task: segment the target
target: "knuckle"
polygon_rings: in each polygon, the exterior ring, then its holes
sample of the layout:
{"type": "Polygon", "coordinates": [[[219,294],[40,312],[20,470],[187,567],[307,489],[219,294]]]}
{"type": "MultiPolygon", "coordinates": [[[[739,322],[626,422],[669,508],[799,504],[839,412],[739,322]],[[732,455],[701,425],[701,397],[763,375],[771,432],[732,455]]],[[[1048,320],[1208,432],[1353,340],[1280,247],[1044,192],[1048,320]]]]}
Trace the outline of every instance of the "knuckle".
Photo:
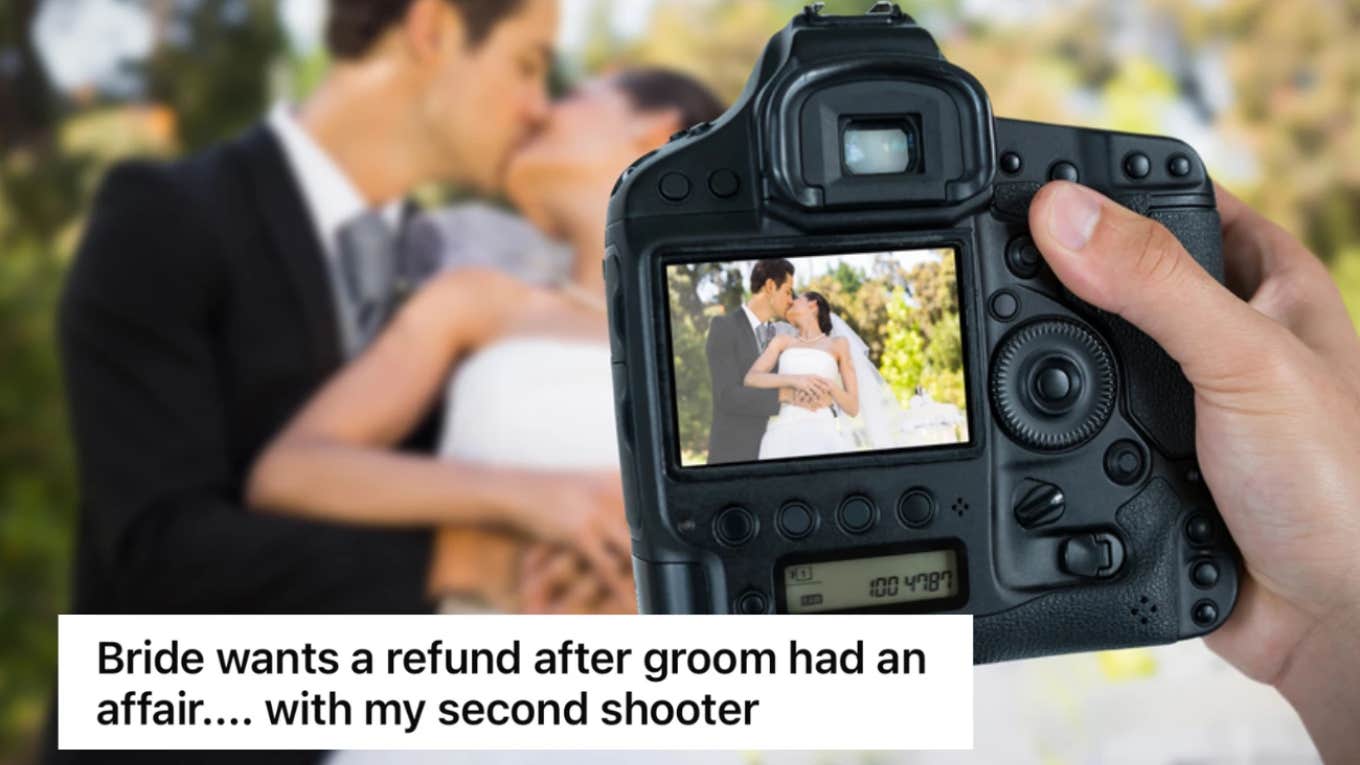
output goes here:
{"type": "Polygon", "coordinates": [[[1334,281],[1326,265],[1312,253],[1305,250],[1296,267],[1287,272],[1293,287],[1292,291],[1298,300],[1310,302],[1334,298],[1338,292],[1334,281]]]}
{"type": "Polygon", "coordinates": [[[1142,227],[1138,245],[1134,248],[1133,259],[1129,265],[1133,277],[1141,283],[1152,285],[1162,285],[1173,284],[1182,277],[1188,257],[1177,239],[1165,226],[1153,221],[1147,221],[1142,227]]]}
{"type": "Polygon", "coordinates": [[[1278,319],[1286,317],[1301,305],[1307,303],[1309,290],[1305,280],[1295,271],[1286,271],[1269,276],[1261,283],[1251,300],[1251,304],[1266,315],[1278,319]]]}
{"type": "Polygon", "coordinates": [[[1306,370],[1307,366],[1288,340],[1287,333],[1281,331],[1274,337],[1263,338],[1264,343],[1272,348],[1272,352],[1261,354],[1254,362],[1256,373],[1267,388],[1279,391],[1287,391],[1294,395],[1310,386],[1309,374],[1306,370]]]}
{"type": "Polygon", "coordinates": [[[1340,302],[1339,293],[1326,268],[1320,260],[1310,256],[1305,260],[1301,260],[1268,276],[1260,285],[1251,299],[1251,304],[1266,315],[1288,324],[1316,307],[1340,302]]]}

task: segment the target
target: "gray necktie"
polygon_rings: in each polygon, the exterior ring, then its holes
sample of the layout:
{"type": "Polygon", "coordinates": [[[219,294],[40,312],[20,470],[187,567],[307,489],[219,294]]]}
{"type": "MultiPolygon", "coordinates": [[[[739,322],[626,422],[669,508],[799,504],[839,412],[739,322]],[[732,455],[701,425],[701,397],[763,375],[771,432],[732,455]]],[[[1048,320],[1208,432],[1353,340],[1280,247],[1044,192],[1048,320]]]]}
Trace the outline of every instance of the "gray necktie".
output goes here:
{"type": "Polygon", "coordinates": [[[763,353],[775,334],[775,327],[773,323],[769,322],[765,322],[758,325],[756,335],[758,347],[758,352],[763,353]]]}
{"type": "Polygon", "coordinates": [[[379,211],[368,211],[344,224],[337,233],[338,257],[337,270],[342,336],[347,357],[353,357],[363,350],[377,335],[395,307],[397,296],[398,278],[396,258],[396,236],[379,211]]]}

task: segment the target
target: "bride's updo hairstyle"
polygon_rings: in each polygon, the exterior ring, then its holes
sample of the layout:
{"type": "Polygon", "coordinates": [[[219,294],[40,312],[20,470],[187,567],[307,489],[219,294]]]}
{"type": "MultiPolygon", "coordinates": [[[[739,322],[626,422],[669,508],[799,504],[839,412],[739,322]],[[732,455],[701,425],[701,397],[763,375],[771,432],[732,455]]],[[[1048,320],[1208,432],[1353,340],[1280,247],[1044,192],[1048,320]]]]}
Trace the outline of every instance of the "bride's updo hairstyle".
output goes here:
{"type": "Polygon", "coordinates": [[[679,128],[685,128],[699,123],[713,121],[727,109],[720,99],[704,84],[692,76],[673,70],[656,67],[639,67],[622,70],[612,78],[611,83],[626,95],[634,109],[643,112],[674,110],[678,112],[679,128]]]}
{"type": "Polygon", "coordinates": [[[817,306],[818,310],[817,315],[819,329],[824,333],[828,334],[832,331],[833,325],[831,319],[832,311],[829,302],[822,294],[814,291],[801,292],[801,296],[813,301],[817,306]]]}

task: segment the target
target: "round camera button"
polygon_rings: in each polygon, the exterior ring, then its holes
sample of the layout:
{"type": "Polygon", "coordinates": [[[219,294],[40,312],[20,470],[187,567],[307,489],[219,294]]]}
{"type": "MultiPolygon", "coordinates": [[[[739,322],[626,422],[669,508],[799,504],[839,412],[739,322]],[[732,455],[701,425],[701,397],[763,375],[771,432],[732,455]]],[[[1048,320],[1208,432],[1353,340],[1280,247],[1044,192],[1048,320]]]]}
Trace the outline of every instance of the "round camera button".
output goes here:
{"type": "Polygon", "coordinates": [[[1193,566],[1191,573],[1191,577],[1194,584],[1198,587],[1206,589],[1213,587],[1219,581],[1220,573],[1218,566],[1214,562],[1206,560],[1198,563],[1193,566]]]}
{"type": "Polygon", "coordinates": [[[740,178],[735,172],[729,169],[720,169],[715,171],[709,176],[708,185],[710,192],[715,196],[722,199],[727,199],[736,195],[740,188],[740,178]]]}
{"type": "Polygon", "coordinates": [[[1108,448],[1104,457],[1104,466],[1107,476],[1116,484],[1128,486],[1136,483],[1142,475],[1147,462],[1147,457],[1142,447],[1134,441],[1125,439],[1117,441],[1108,448]]]}
{"type": "Polygon", "coordinates": [[[1203,628],[1213,624],[1218,620],[1219,616],[1218,608],[1214,602],[1207,600],[1203,600],[1196,603],[1192,610],[1192,617],[1195,623],[1203,628]]]}
{"type": "Polygon", "coordinates": [[[749,541],[754,535],[756,531],[756,521],[750,512],[740,507],[731,507],[724,510],[716,516],[714,523],[714,535],[723,543],[730,546],[739,546],[749,541]]]}
{"type": "Polygon", "coordinates": [[[1145,178],[1150,174],[1151,168],[1151,162],[1147,155],[1140,152],[1135,152],[1126,156],[1123,163],[1123,169],[1126,175],[1131,179],[1140,180],[1145,178]]]}
{"type": "Polygon", "coordinates": [[[1213,523],[1205,514],[1197,513],[1189,518],[1186,522],[1185,531],[1186,536],[1193,545],[1207,545],[1213,538],[1213,523]]]}
{"type": "Polygon", "coordinates": [[[1193,167],[1190,159],[1182,154],[1177,154],[1168,159],[1168,171],[1172,176],[1179,177],[1185,177],[1191,174],[1193,167]]]}
{"type": "Polygon", "coordinates": [[[1064,369],[1055,366],[1044,369],[1036,376],[1036,392],[1043,398],[1050,402],[1059,403],[1068,397],[1072,389],[1072,380],[1064,369]]]}
{"type": "Polygon", "coordinates": [[[1082,382],[1080,367],[1077,361],[1062,352],[1038,358],[1030,367],[1028,402],[1041,412],[1051,415],[1060,415],[1071,411],[1081,398],[1082,382]]]}
{"type": "Polygon", "coordinates": [[[664,175],[659,182],[659,193],[665,199],[672,202],[680,202],[686,199],[691,191],[691,183],[687,176],[678,172],[671,172],[664,175]]]}
{"type": "Polygon", "coordinates": [[[1050,180],[1059,180],[1073,182],[1079,181],[1079,173],[1077,167],[1072,163],[1068,161],[1060,161],[1051,166],[1049,174],[1050,180]]]}
{"type": "Polygon", "coordinates": [[[1003,290],[993,294],[989,302],[989,309],[992,316],[999,321],[1010,321],[1018,314],[1020,306],[1019,300],[1014,293],[1008,290],[1003,290]]]}
{"type": "Polygon", "coordinates": [[[929,491],[923,488],[914,488],[907,491],[899,501],[897,509],[898,517],[902,524],[911,528],[922,528],[930,524],[935,514],[935,503],[933,497],[929,491]]]}
{"type": "Polygon", "coordinates": [[[1000,168],[1006,173],[1012,175],[1020,172],[1023,167],[1023,161],[1020,155],[1015,152],[1004,152],[1000,158],[1000,168]]]}
{"type": "Polygon", "coordinates": [[[761,592],[754,590],[750,590],[743,593],[737,600],[737,613],[745,615],[756,615],[765,613],[768,609],[768,598],[761,592]]]}
{"type": "Polygon", "coordinates": [[[1021,279],[1031,279],[1039,274],[1043,261],[1042,255],[1030,235],[1021,235],[1011,239],[1007,246],[1005,256],[1008,269],[1017,277],[1021,279]]]}
{"type": "Polygon", "coordinates": [[[815,517],[811,509],[802,502],[789,502],[780,509],[777,518],[777,525],[781,533],[787,538],[794,540],[805,538],[812,532],[815,526],[815,517]]]}
{"type": "Polygon", "coordinates": [[[861,534],[868,530],[874,525],[876,512],[874,505],[867,499],[861,496],[852,496],[844,501],[840,506],[838,515],[841,527],[848,533],[861,534]]]}

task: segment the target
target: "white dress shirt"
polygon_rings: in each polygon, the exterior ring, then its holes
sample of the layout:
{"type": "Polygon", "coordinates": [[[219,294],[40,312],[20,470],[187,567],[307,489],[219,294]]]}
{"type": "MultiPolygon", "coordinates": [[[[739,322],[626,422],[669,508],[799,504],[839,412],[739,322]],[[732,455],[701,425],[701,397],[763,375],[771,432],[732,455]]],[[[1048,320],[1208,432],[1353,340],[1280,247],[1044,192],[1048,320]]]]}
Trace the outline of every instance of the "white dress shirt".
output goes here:
{"type": "MultiPolygon", "coordinates": [[[[369,209],[369,205],[346,173],[297,120],[290,105],[281,101],[271,109],[266,122],[280,142],[291,171],[300,188],[318,240],[328,258],[335,258],[338,250],[338,233],[341,227],[369,209]]],[[[383,208],[383,216],[395,231],[400,219],[401,203],[395,200],[383,208]]]]}
{"type": "Polygon", "coordinates": [[[747,317],[753,332],[758,339],[759,337],[758,327],[763,323],[746,304],[742,304],[742,309],[747,317]]]}

